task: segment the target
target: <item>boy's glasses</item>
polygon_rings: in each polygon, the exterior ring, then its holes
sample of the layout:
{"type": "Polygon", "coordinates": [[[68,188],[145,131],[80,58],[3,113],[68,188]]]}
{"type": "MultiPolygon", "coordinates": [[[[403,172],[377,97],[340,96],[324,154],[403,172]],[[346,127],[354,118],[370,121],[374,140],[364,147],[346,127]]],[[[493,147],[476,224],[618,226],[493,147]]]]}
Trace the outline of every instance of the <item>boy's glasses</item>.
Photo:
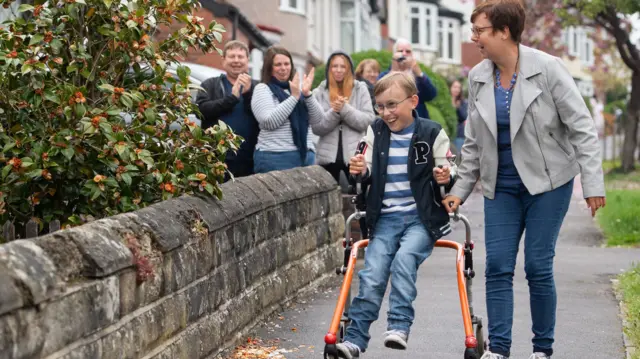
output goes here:
{"type": "Polygon", "coordinates": [[[395,112],[397,108],[398,105],[403,102],[412,97],[414,95],[410,95],[401,101],[397,102],[393,102],[393,101],[389,102],[385,105],[377,104],[377,102],[374,106],[374,109],[380,114],[386,109],[390,112],[395,112]]]}
{"type": "Polygon", "coordinates": [[[491,28],[494,26],[484,26],[482,27],[472,27],[471,31],[473,31],[471,32],[477,36],[480,36],[485,29],[491,28]]]}

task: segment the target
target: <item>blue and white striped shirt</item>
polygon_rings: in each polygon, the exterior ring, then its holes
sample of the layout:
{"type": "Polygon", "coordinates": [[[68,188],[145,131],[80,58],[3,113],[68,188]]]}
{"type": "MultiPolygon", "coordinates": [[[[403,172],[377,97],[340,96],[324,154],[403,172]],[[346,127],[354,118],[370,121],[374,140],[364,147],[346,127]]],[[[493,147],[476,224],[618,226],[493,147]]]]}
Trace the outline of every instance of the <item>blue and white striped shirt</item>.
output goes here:
{"type": "Polygon", "coordinates": [[[415,129],[415,122],[408,127],[398,132],[392,132],[390,136],[390,145],[387,169],[387,174],[381,213],[401,212],[404,214],[417,214],[417,208],[415,200],[411,190],[408,172],[408,158],[411,140],[415,129]]]}

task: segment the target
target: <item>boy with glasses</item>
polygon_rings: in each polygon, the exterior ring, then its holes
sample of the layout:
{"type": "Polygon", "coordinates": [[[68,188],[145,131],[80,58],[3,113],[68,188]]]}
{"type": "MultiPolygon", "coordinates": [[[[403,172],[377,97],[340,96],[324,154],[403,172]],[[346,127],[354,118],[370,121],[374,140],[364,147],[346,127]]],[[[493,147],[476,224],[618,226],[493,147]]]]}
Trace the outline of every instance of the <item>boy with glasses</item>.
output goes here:
{"type": "Polygon", "coordinates": [[[366,220],[372,232],[372,238],[365,254],[365,268],[359,272],[360,284],[358,296],[353,299],[349,315],[351,323],[347,330],[344,342],[336,345],[341,358],[358,358],[366,349],[370,338],[369,329],[373,321],[377,319],[389,278],[391,278],[390,307],[388,314],[388,326],[384,341],[385,346],[394,349],[406,349],[410,329],[414,319],[413,302],[417,296],[416,283],[417,271],[422,262],[430,255],[436,240],[451,232],[448,213],[441,204],[439,186],[452,187],[455,164],[450,163],[449,138],[438,123],[417,116],[415,109],[419,101],[414,77],[404,72],[392,72],[380,80],[375,86],[376,109],[381,117],[368,128],[363,153],[350,158],[349,170],[351,175],[361,175],[364,183],[370,184],[367,196],[367,209],[366,220]]]}

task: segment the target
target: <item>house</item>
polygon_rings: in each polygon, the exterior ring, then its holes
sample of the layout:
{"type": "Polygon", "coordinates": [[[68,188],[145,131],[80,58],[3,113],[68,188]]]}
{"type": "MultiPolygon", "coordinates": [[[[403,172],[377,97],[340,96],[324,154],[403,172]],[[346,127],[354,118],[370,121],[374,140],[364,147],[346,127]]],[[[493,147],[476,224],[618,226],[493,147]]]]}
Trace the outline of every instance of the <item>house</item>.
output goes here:
{"type": "Polygon", "coordinates": [[[461,0],[446,1],[446,6],[439,0],[387,0],[387,14],[385,27],[382,31],[385,36],[386,48],[391,49],[395,41],[399,38],[406,38],[412,42],[416,58],[427,65],[437,69],[459,68],[461,64],[463,27],[465,23],[464,14],[460,9],[450,7],[450,3],[456,3],[461,0]]]}
{"type": "MultiPolygon", "coordinates": [[[[595,63],[594,49],[595,51],[594,43],[590,35],[595,29],[577,26],[563,29],[562,40],[566,47],[566,53],[562,57],[583,96],[590,97],[594,95],[594,82],[589,70],[595,63]]],[[[471,28],[470,17],[473,10],[476,5],[480,4],[484,0],[447,0],[447,6],[464,13],[464,19],[468,21],[463,26],[462,57],[462,66],[469,69],[483,60],[476,46],[471,40],[471,28]]]]}
{"type": "MultiPolygon", "coordinates": [[[[235,6],[224,1],[212,0],[199,0],[202,6],[195,13],[196,16],[203,18],[203,23],[208,24],[214,20],[225,27],[226,32],[222,33],[222,39],[221,44],[216,44],[217,47],[222,47],[224,43],[230,40],[240,40],[246,43],[252,52],[256,51],[260,52],[264,51],[271,45],[271,41],[247,18],[247,16],[235,6]]],[[[184,61],[188,63],[192,63],[218,69],[222,69],[222,64],[223,58],[216,53],[207,54],[195,49],[190,49],[187,56],[184,61]]],[[[156,38],[161,39],[165,38],[171,33],[175,31],[182,24],[178,24],[168,28],[164,27],[157,30],[156,38]]]]}
{"type": "MultiPolygon", "coordinates": [[[[382,45],[380,34],[380,15],[384,1],[378,0],[228,0],[227,2],[237,6],[262,32],[271,42],[287,48],[292,54],[294,65],[299,72],[307,71],[309,67],[323,64],[331,53],[337,50],[342,50],[350,53],[372,49],[380,49],[382,45]]],[[[252,75],[257,78],[262,62],[261,52],[254,52],[251,57],[252,75]]]]}

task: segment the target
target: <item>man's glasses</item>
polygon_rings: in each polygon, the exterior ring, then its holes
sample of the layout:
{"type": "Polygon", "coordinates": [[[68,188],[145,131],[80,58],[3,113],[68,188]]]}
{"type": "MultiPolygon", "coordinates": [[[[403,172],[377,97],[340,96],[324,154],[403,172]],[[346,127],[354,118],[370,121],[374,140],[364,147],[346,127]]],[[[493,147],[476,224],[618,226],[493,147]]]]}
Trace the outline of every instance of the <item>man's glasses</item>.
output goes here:
{"type": "Polygon", "coordinates": [[[486,26],[482,27],[472,27],[471,31],[473,31],[471,32],[477,36],[481,36],[479,35],[486,29],[493,28],[493,26],[486,26]]]}
{"type": "Polygon", "coordinates": [[[410,95],[401,101],[397,102],[393,102],[393,101],[389,102],[385,105],[377,104],[377,102],[374,106],[374,109],[380,114],[386,109],[390,112],[395,112],[397,108],[398,105],[403,102],[412,97],[414,95],[410,95]]]}

